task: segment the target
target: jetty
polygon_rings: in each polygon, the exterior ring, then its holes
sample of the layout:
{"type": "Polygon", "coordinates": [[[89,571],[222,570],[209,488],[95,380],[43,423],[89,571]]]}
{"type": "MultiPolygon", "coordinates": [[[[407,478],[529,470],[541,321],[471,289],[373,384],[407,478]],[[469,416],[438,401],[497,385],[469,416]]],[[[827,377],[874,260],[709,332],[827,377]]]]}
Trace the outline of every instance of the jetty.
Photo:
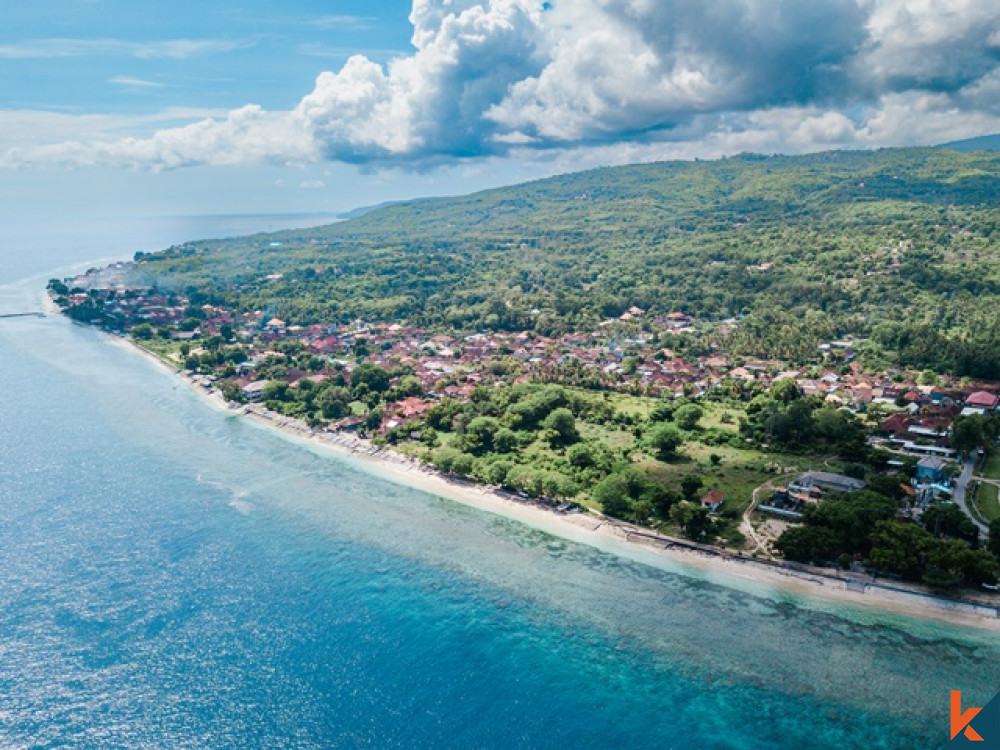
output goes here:
{"type": "Polygon", "coordinates": [[[9,313],[0,313],[0,319],[32,317],[37,317],[42,318],[46,317],[46,313],[39,311],[33,312],[9,313]]]}

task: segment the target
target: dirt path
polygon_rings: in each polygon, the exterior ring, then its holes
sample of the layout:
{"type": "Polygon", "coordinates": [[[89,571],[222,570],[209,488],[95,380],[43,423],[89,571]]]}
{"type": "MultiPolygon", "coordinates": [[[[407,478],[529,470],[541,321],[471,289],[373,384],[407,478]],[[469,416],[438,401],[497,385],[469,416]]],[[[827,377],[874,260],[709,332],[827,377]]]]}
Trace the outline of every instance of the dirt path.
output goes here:
{"type": "Polygon", "coordinates": [[[760,501],[760,493],[764,491],[773,491],[773,484],[769,481],[753,490],[751,502],[743,514],[740,526],[740,531],[753,542],[754,548],[750,554],[757,552],[761,553],[770,559],[772,556],[768,551],[762,539],[759,537],[750,520],[750,516],[758,506],[760,501]]]}

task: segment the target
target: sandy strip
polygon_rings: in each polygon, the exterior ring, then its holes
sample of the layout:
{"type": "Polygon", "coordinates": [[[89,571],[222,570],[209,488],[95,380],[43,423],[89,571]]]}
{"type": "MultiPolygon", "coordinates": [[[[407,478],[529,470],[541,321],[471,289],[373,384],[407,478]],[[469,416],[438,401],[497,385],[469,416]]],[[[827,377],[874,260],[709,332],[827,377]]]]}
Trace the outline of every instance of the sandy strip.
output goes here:
{"type": "Polygon", "coordinates": [[[120,336],[108,335],[109,339],[179,376],[213,407],[228,414],[238,414],[307,447],[344,459],[373,475],[514,520],[550,534],[674,572],[682,572],[772,598],[793,598],[803,606],[830,609],[823,604],[848,605],[871,615],[883,614],[939,621],[955,625],[1000,632],[1000,623],[995,606],[977,607],[974,603],[953,601],[899,588],[857,585],[849,589],[847,581],[826,575],[768,565],[730,552],[697,550],[682,546],[666,546],[675,541],[644,529],[594,514],[562,514],[543,504],[518,498],[475,483],[449,478],[400,454],[377,447],[350,434],[314,432],[296,420],[268,412],[260,405],[249,405],[235,409],[229,406],[217,390],[204,387],[197,376],[188,375],[176,366],[120,336]]]}

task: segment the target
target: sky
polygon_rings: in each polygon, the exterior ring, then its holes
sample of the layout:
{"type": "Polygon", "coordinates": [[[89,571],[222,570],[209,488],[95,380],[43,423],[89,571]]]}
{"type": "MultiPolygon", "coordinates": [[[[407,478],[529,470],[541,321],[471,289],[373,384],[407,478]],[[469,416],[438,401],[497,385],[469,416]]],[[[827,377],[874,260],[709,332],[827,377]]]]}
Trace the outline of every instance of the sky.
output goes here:
{"type": "Polygon", "coordinates": [[[92,216],[304,212],[334,212],[401,198],[453,194],[601,165],[668,159],[712,158],[744,152],[799,153],[832,149],[934,144],[1000,131],[1000,4],[995,0],[374,0],[143,0],[47,0],[43,3],[7,3],[0,35],[0,216],[41,217],[54,211],[92,216]]]}

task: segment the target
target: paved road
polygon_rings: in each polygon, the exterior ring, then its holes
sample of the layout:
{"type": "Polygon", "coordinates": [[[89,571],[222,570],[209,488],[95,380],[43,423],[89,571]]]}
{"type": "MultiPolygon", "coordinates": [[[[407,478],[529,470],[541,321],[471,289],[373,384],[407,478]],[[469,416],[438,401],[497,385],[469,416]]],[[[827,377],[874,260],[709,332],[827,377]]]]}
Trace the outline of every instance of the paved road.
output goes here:
{"type": "Polygon", "coordinates": [[[974,457],[966,460],[961,474],[956,481],[956,485],[952,494],[952,499],[970,518],[980,530],[981,534],[984,539],[988,536],[989,531],[988,527],[977,519],[971,512],[966,500],[966,494],[967,486],[973,474],[975,462],[974,457]]]}

